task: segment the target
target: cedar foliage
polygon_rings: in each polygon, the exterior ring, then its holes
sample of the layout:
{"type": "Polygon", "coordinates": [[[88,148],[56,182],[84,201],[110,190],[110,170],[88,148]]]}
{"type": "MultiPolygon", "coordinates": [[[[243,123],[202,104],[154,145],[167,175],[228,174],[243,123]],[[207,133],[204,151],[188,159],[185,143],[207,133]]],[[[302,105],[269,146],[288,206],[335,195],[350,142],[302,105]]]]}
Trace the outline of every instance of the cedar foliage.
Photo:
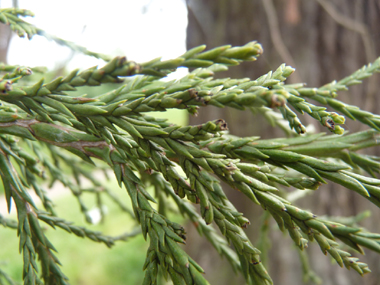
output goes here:
{"type": "MultiPolygon", "coordinates": [[[[176,59],[163,61],[159,58],[143,63],[130,62],[124,57],[110,58],[48,34],[23,20],[21,16],[33,16],[30,11],[18,9],[1,9],[0,19],[21,37],[26,36],[30,39],[37,33],[72,49],[105,60],[105,66],[73,71],[66,76],[49,81],[44,79],[43,69],[0,64],[0,173],[9,210],[16,206],[17,221],[0,216],[1,225],[16,229],[23,260],[23,284],[68,284],[52,244],[43,232],[45,224],[111,247],[115,242],[127,236],[111,237],[74,224],[56,215],[53,204],[42,185],[42,181],[59,181],[72,191],[87,221],[91,221],[81,195],[84,191],[94,193],[102,209],[102,196],[108,196],[126,212],[130,213],[141,226],[141,233],[150,245],[146,255],[144,284],[157,284],[159,272],[175,284],[208,284],[201,266],[191,258],[181,245],[186,243],[185,228],[169,220],[167,203],[174,203],[182,215],[194,223],[198,230],[249,284],[273,284],[263,262],[267,248],[268,221],[272,216],[280,230],[288,234],[298,248],[305,252],[309,242],[314,242],[340,266],[355,270],[361,275],[370,272],[369,267],[355,256],[365,248],[380,253],[380,234],[372,233],[352,222],[340,222],[328,217],[322,218],[296,206],[296,198],[327,183],[338,183],[380,207],[380,180],[375,177],[380,169],[379,157],[364,155],[360,150],[379,145],[380,116],[347,104],[337,99],[339,91],[345,90],[380,71],[380,58],[346,77],[317,88],[310,88],[302,84],[286,84],[286,80],[295,70],[285,64],[256,79],[244,78],[213,79],[214,74],[246,61],[255,61],[264,51],[259,43],[252,42],[240,47],[222,46],[207,50],[205,46],[197,46],[176,59]],[[221,119],[194,126],[180,126],[149,116],[149,112],[175,108],[185,109],[191,114],[208,105],[224,108],[247,109],[260,113],[274,125],[284,130],[286,137],[266,140],[255,137],[235,137],[228,134],[227,122],[221,119]],[[223,191],[221,181],[244,194],[256,208],[261,206],[264,210],[259,246],[254,246],[244,232],[250,221],[236,210],[223,191]],[[105,168],[113,172],[120,186],[127,190],[134,209],[127,209],[116,197],[113,190],[103,188],[93,172],[105,168]],[[117,86],[111,91],[95,97],[88,96],[74,97],[71,92],[82,86],[91,86],[95,89],[106,83],[117,86]],[[326,128],[327,133],[308,134],[297,114],[308,114],[326,128]],[[342,128],[346,118],[358,121],[368,126],[367,130],[350,134],[342,128]],[[189,67],[192,71],[181,79],[167,82],[159,80],[179,67],[189,67]],[[92,188],[83,189],[79,183],[82,176],[92,182],[92,188]],[[33,73],[42,73],[40,81],[32,82],[25,79],[33,73]],[[31,197],[28,191],[34,191],[40,199],[41,207],[31,197]],[[61,165],[71,169],[72,174],[63,173],[61,165]],[[151,186],[154,190],[154,196],[146,188],[151,186]],[[93,157],[105,163],[94,162],[93,157]],[[199,212],[194,205],[199,203],[199,212]]],[[[317,282],[317,277],[304,263],[304,275],[317,282]]],[[[5,272],[0,269],[0,276],[12,284],[5,272]]]]}

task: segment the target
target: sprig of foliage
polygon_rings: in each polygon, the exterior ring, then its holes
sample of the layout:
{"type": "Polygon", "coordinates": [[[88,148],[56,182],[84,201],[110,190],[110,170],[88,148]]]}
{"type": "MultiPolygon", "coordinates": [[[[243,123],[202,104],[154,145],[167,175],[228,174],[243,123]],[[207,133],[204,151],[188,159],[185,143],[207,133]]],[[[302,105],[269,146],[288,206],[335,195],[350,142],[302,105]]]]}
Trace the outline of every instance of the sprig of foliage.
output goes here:
{"type": "Polygon", "coordinates": [[[18,227],[18,223],[17,221],[5,218],[1,215],[0,216],[0,224],[1,224],[5,227],[11,228],[13,229],[17,229],[18,227]]]}
{"type": "MultiPolygon", "coordinates": [[[[107,195],[125,212],[133,216],[140,225],[143,236],[150,244],[144,266],[145,274],[144,284],[157,284],[158,270],[175,284],[208,284],[202,268],[179,246],[186,243],[185,228],[167,218],[167,195],[172,199],[182,215],[188,217],[221,255],[226,257],[234,269],[242,273],[248,284],[273,284],[272,280],[263,263],[268,245],[262,240],[259,244],[262,251],[255,247],[243,231],[251,222],[230,203],[221,186],[221,181],[226,183],[266,211],[261,229],[262,239],[269,230],[267,223],[272,216],[281,231],[287,232],[300,250],[307,248],[308,242],[316,241],[324,254],[328,253],[341,267],[352,268],[362,275],[370,271],[367,265],[339,247],[338,240],[360,253],[364,253],[361,247],[380,253],[379,235],[353,225],[338,223],[330,219],[321,218],[290,203],[286,189],[292,188],[317,190],[321,184],[331,181],[358,193],[380,208],[380,180],[374,175],[380,171],[380,158],[361,154],[358,150],[378,145],[379,116],[347,105],[335,99],[336,93],[379,71],[380,59],[344,79],[319,88],[305,88],[303,84],[288,85],[284,82],[295,71],[292,67],[284,65],[254,80],[248,78],[234,79],[229,78],[213,79],[214,74],[245,61],[254,61],[264,51],[256,41],[240,47],[224,46],[205,51],[205,46],[195,47],[176,59],[163,61],[159,58],[143,63],[127,61],[125,57],[109,58],[58,38],[50,37],[55,41],[88,55],[105,59],[106,63],[102,68],[94,67],[83,71],[75,70],[46,84],[44,79],[30,84],[22,79],[34,70],[26,67],[1,65],[0,94],[0,174],[3,182],[8,209],[15,203],[18,217],[17,223],[0,216],[0,224],[17,229],[24,264],[23,271],[24,284],[67,284],[67,278],[61,271],[54,247],[46,237],[39,220],[63,229],[70,233],[112,246],[116,240],[124,240],[138,232],[115,237],[110,237],[83,227],[76,226],[55,214],[53,203],[40,184],[40,179],[60,182],[67,187],[79,202],[79,206],[87,221],[91,222],[87,208],[81,198],[82,193],[89,192],[96,196],[98,208],[102,209],[102,196],[107,195]],[[221,119],[194,126],[178,126],[145,114],[154,111],[165,111],[170,108],[185,109],[195,115],[198,108],[209,105],[243,110],[247,108],[264,114],[276,124],[280,124],[271,110],[279,109],[289,126],[298,133],[304,133],[305,129],[295,112],[309,115],[335,134],[327,136],[320,134],[259,141],[259,137],[239,138],[228,135],[226,122],[221,119]],[[92,173],[96,169],[113,171],[120,187],[125,187],[131,199],[133,213],[106,187],[92,173]],[[348,134],[338,125],[344,124],[344,117],[323,107],[310,103],[307,99],[313,99],[373,128],[363,132],[348,134]],[[116,89],[96,97],[73,97],[70,92],[81,86],[95,87],[106,83],[117,84],[116,89]],[[196,68],[180,80],[166,82],[157,80],[182,66],[196,68]],[[42,202],[45,211],[40,210],[29,194],[27,188],[32,188],[42,202]],[[149,184],[155,187],[157,202],[147,190],[149,184]],[[91,186],[85,189],[80,183],[83,177],[91,181],[91,186]],[[374,177],[368,177],[353,171],[361,168],[374,177]],[[71,169],[73,180],[63,171],[64,167],[71,169]],[[75,158],[61,152],[61,148],[75,154],[75,158]],[[185,199],[199,205],[199,213],[185,199]],[[41,266],[41,279],[38,274],[37,256],[41,266]],[[212,224],[219,228],[221,235],[216,232],[212,224]],[[94,158],[102,162],[95,165],[94,158]]],[[[20,36],[47,35],[39,29],[22,20],[20,16],[32,15],[28,11],[17,9],[2,9],[0,13],[0,21],[11,26],[20,36]]],[[[305,275],[314,278],[305,262],[305,275]]]]}
{"type": "Polygon", "coordinates": [[[53,228],[58,227],[68,232],[68,233],[72,233],[79,237],[85,237],[96,242],[100,242],[104,243],[108,247],[112,247],[116,241],[122,240],[124,241],[131,237],[135,236],[141,232],[140,230],[135,230],[130,233],[127,233],[116,237],[104,236],[101,232],[93,231],[84,227],[74,225],[70,222],[64,220],[64,219],[54,216],[48,215],[50,213],[40,212],[36,214],[38,218],[48,224],[53,228]]]}
{"type": "Polygon", "coordinates": [[[37,33],[37,29],[32,25],[26,22],[22,19],[19,17],[34,16],[34,14],[30,11],[25,9],[11,8],[4,8],[6,9],[1,9],[0,14],[0,21],[4,24],[9,25],[12,30],[12,31],[16,32],[19,37],[25,37],[25,35],[30,39],[37,33]]]}

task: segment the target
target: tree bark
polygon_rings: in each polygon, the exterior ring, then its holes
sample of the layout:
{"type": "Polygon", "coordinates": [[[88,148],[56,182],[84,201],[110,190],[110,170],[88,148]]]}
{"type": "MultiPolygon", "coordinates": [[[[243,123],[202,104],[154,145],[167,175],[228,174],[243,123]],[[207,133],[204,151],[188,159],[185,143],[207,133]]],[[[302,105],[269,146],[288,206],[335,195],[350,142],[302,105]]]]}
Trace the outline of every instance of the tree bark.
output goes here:
{"type": "MultiPolygon", "coordinates": [[[[187,47],[191,48],[204,43],[210,48],[225,44],[242,45],[253,40],[259,41],[264,49],[264,53],[257,62],[247,63],[233,68],[217,77],[249,77],[254,79],[269,71],[275,69],[284,62],[295,66],[297,71],[288,80],[292,83],[301,81],[316,87],[346,76],[380,55],[380,40],[378,27],[380,26],[380,3],[375,0],[362,0],[304,1],[295,0],[281,1],[264,0],[260,1],[204,0],[187,0],[188,12],[187,47]]],[[[374,214],[362,224],[373,232],[380,232],[380,226],[377,221],[380,216],[380,210],[369,205],[368,201],[347,190],[331,183],[321,188],[313,195],[296,202],[300,207],[311,210],[318,215],[335,215],[350,216],[370,208],[374,214]]],[[[368,264],[373,272],[362,279],[356,272],[341,269],[322,254],[317,244],[313,244],[306,250],[309,254],[311,266],[323,280],[323,285],[378,284],[377,278],[380,273],[380,255],[367,251],[367,256],[361,256],[357,253],[351,253],[368,264]]],[[[209,106],[205,110],[201,109],[197,117],[190,117],[190,124],[197,124],[220,118],[226,119],[231,133],[240,136],[259,135],[264,138],[283,136],[279,130],[273,128],[261,118],[247,111],[243,112],[228,108],[220,109],[209,106]]],[[[272,248],[270,254],[268,268],[275,284],[303,284],[300,264],[297,253],[289,237],[283,235],[273,226],[271,233],[272,248]]],[[[228,271],[226,261],[222,264],[215,252],[204,244],[199,245],[196,241],[192,252],[206,271],[211,284],[244,284],[236,282],[236,277],[228,271]],[[197,254],[195,248],[202,248],[197,254]]],[[[379,88],[379,76],[375,76],[361,85],[353,86],[349,92],[340,93],[340,99],[349,104],[355,105],[378,114],[380,98],[374,95],[379,88]]],[[[263,210],[232,190],[228,190],[228,195],[232,202],[250,219],[252,224],[247,231],[253,242],[257,239],[258,220],[263,210]]],[[[356,131],[364,127],[354,122],[347,122],[345,128],[351,131],[356,131]]],[[[308,118],[299,116],[304,123],[315,123],[308,118]]],[[[197,235],[190,232],[189,244],[194,244],[193,238],[197,235]]]]}
{"type": "Polygon", "coordinates": [[[11,37],[11,33],[12,33],[10,29],[7,25],[0,23],[0,62],[6,63],[7,59],[7,55],[9,47],[11,37]]]}

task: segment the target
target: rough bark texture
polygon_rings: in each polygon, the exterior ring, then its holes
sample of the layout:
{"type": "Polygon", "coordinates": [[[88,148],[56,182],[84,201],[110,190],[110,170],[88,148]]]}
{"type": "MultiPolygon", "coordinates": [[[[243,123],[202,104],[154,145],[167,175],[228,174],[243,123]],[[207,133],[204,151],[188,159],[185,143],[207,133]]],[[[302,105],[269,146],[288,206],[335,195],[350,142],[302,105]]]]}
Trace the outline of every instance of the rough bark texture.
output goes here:
{"type": "MultiPolygon", "coordinates": [[[[206,43],[209,48],[225,44],[242,45],[253,40],[259,41],[264,47],[264,53],[257,62],[243,64],[218,77],[249,77],[254,79],[285,62],[296,67],[296,75],[291,75],[290,82],[307,82],[309,86],[320,86],[333,80],[342,78],[380,55],[380,3],[376,0],[340,0],[328,1],[335,10],[328,13],[322,5],[325,1],[301,1],[297,0],[279,1],[265,0],[261,1],[203,0],[187,0],[189,24],[187,32],[187,48],[206,43]]],[[[296,202],[296,204],[317,214],[340,215],[344,216],[353,215],[370,208],[374,214],[362,224],[374,232],[380,232],[380,209],[370,206],[369,202],[348,190],[332,184],[326,187],[322,187],[312,196],[296,202]]],[[[323,255],[318,246],[311,244],[308,250],[311,266],[323,280],[322,284],[331,285],[377,284],[380,273],[380,256],[368,251],[366,257],[354,252],[362,261],[368,263],[373,272],[362,278],[354,272],[339,268],[337,264],[331,263],[329,257],[323,255]]],[[[282,235],[275,226],[271,236],[272,245],[268,267],[275,284],[303,284],[298,256],[289,237],[282,235]]],[[[209,120],[224,118],[228,123],[231,133],[241,136],[259,135],[266,138],[283,135],[280,131],[272,128],[257,116],[253,116],[250,112],[241,113],[240,111],[207,107],[199,112],[199,116],[190,118],[190,124],[204,123],[209,120]]],[[[244,284],[243,280],[239,283],[234,275],[230,272],[226,261],[220,262],[217,254],[205,244],[197,244],[193,248],[200,248],[195,257],[206,270],[206,276],[212,284],[244,284]]],[[[351,88],[349,92],[339,94],[341,100],[375,113],[379,113],[380,100],[378,95],[379,85],[379,75],[364,84],[351,88]]],[[[257,241],[257,234],[254,229],[258,226],[262,210],[234,191],[228,189],[228,194],[233,203],[251,220],[252,226],[247,230],[253,241],[257,241]]],[[[356,123],[348,122],[345,128],[353,131],[367,128],[356,123]]],[[[198,234],[190,233],[188,246],[194,243],[193,238],[198,234]]],[[[301,117],[304,122],[313,122],[307,118],[301,117]]]]}

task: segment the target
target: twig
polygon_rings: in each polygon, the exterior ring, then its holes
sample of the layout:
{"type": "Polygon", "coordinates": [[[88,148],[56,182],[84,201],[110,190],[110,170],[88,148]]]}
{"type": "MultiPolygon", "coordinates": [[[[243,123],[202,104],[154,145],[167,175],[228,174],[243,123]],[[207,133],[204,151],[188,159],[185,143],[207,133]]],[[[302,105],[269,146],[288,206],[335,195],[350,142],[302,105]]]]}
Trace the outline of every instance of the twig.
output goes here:
{"type": "MultiPolygon", "coordinates": [[[[281,36],[281,35],[275,9],[272,0],[262,0],[262,1],[268,20],[271,38],[275,49],[276,49],[280,56],[283,61],[292,66],[296,67],[295,61],[286,46],[281,36]]],[[[298,74],[293,74],[293,81],[298,82],[302,82],[302,80],[298,74]]]]}
{"type": "Polygon", "coordinates": [[[358,33],[362,36],[362,38],[365,49],[367,60],[369,62],[373,61],[376,57],[375,52],[371,43],[370,37],[366,25],[362,24],[362,23],[345,16],[345,15],[341,14],[337,11],[335,9],[330,3],[324,0],[316,0],[328,14],[340,25],[348,29],[358,33]]]}
{"type": "MultiPolygon", "coordinates": [[[[376,53],[373,46],[370,35],[367,28],[365,24],[362,23],[345,16],[345,15],[339,13],[328,1],[322,0],[316,0],[322,7],[332,18],[334,20],[340,25],[346,28],[355,32],[359,33],[362,39],[365,50],[366,57],[368,62],[373,61],[376,57],[376,53]]],[[[375,81],[371,80],[368,85],[368,89],[369,88],[364,109],[370,110],[373,105],[373,101],[376,87],[375,81]]]]}

